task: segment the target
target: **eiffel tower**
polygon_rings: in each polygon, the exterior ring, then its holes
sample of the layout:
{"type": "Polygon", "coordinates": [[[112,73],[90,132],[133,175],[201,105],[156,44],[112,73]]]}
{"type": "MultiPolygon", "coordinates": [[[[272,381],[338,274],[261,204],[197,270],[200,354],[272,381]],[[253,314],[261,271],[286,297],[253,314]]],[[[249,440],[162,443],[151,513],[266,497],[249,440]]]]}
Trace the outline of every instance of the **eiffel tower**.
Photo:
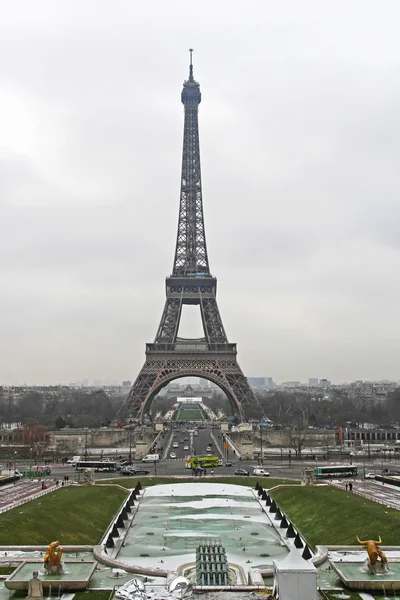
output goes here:
{"type": "Polygon", "coordinates": [[[201,101],[200,85],[193,77],[192,50],[190,50],[189,78],[184,82],[181,100],[184,106],[184,133],[178,229],[172,275],[166,278],[166,302],[154,342],[146,344],[146,360],[120,410],[138,422],[143,423],[153,400],[159,391],[171,381],[181,377],[194,376],[204,378],[216,384],[226,394],[234,411],[242,421],[246,417],[246,409],[257,401],[237,361],[236,344],[228,342],[216,300],[217,279],[210,272],[204,225],[198,123],[198,107],[201,101]],[[177,337],[183,305],[199,305],[205,337],[199,339],[185,339],[177,337]]]}

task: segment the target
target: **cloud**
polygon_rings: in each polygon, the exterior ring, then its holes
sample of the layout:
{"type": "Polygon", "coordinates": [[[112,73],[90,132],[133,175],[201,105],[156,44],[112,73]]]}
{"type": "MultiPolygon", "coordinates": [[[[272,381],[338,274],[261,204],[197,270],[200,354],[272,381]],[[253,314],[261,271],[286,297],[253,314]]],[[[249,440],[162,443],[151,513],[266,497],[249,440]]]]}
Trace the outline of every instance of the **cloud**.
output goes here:
{"type": "Polygon", "coordinates": [[[183,123],[180,95],[182,80],[187,77],[187,48],[195,47],[195,76],[201,83],[200,132],[205,220],[211,270],[218,278],[218,300],[228,336],[238,343],[240,363],[247,375],[270,375],[280,380],[325,376],[334,380],[400,378],[397,361],[400,335],[398,273],[400,265],[398,226],[399,214],[398,140],[400,136],[398,3],[389,0],[379,12],[373,2],[334,3],[328,6],[316,1],[276,3],[205,2],[190,7],[180,0],[147,4],[126,1],[48,2],[11,4],[1,7],[0,49],[5,59],[0,70],[0,209],[1,213],[0,264],[2,279],[0,334],[1,381],[49,383],[87,378],[134,379],[144,359],[144,344],[154,338],[165,298],[164,277],[171,272],[177,224],[183,123]]]}

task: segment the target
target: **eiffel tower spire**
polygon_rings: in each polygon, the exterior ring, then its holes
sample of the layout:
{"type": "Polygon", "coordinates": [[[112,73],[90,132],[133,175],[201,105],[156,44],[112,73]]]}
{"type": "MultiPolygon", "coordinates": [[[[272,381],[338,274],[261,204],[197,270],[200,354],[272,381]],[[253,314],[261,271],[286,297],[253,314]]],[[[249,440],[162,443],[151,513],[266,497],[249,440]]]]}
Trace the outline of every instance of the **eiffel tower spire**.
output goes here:
{"type": "Polygon", "coordinates": [[[179,216],[175,255],[173,269],[173,276],[194,276],[199,273],[210,275],[207,251],[204,224],[201,176],[198,119],[198,107],[201,101],[200,85],[194,80],[193,73],[192,54],[193,50],[190,51],[189,79],[184,82],[181,96],[181,100],[184,105],[184,131],[181,182],[179,216]]]}
{"type": "Polygon", "coordinates": [[[120,410],[128,411],[130,416],[141,423],[149,412],[152,401],[159,391],[171,381],[180,377],[195,376],[207,379],[218,385],[227,396],[234,412],[244,419],[247,409],[257,402],[250,387],[237,362],[236,344],[228,342],[216,300],[217,279],[210,274],[204,224],[199,141],[198,108],[201,101],[200,84],[195,81],[193,73],[192,50],[190,50],[189,78],[184,82],[181,97],[184,108],[184,131],[178,227],[172,275],[166,278],[166,301],[154,342],[146,344],[146,360],[120,410]],[[183,305],[197,305],[200,311],[204,333],[204,338],[188,340],[177,337],[183,305]]]}

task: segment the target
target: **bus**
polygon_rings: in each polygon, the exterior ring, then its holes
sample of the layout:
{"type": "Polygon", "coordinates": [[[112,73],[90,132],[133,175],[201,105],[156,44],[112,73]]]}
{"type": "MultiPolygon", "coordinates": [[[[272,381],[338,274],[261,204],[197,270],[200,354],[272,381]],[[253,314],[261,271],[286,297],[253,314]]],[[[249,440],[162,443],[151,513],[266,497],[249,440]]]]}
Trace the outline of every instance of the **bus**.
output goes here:
{"type": "Polygon", "coordinates": [[[357,476],[357,467],[353,465],[329,465],[325,466],[319,466],[315,468],[315,478],[334,478],[353,477],[357,476]]]}
{"type": "Polygon", "coordinates": [[[185,458],[185,467],[193,469],[194,467],[206,468],[219,466],[219,457],[215,455],[214,456],[206,455],[202,455],[198,456],[189,456],[185,458]]]}
{"type": "Polygon", "coordinates": [[[95,472],[109,472],[118,471],[119,465],[115,462],[109,461],[87,460],[85,461],[78,461],[75,466],[75,471],[82,471],[86,469],[94,469],[95,472]]]}

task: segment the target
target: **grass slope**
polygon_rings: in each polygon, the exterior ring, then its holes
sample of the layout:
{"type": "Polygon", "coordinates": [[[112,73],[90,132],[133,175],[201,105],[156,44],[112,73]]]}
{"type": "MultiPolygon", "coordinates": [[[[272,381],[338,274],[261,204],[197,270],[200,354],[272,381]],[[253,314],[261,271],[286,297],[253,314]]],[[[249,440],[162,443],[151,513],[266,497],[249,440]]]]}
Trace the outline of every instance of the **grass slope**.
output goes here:
{"type": "Polygon", "coordinates": [[[399,545],[400,518],[400,511],[388,508],[351,493],[328,486],[315,487],[287,487],[276,490],[271,494],[279,506],[289,517],[295,525],[305,537],[310,545],[314,548],[317,544],[336,545],[357,545],[356,534],[362,539],[378,539],[380,535],[385,545],[399,545]]]}
{"type": "Polygon", "coordinates": [[[117,487],[71,487],[60,489],[0,515],[1,545],[44,545],[56,540],[66,545],[77,544],[95,544],[99,542],[104,532],[126,496],[125,492],[117,487]]]}

